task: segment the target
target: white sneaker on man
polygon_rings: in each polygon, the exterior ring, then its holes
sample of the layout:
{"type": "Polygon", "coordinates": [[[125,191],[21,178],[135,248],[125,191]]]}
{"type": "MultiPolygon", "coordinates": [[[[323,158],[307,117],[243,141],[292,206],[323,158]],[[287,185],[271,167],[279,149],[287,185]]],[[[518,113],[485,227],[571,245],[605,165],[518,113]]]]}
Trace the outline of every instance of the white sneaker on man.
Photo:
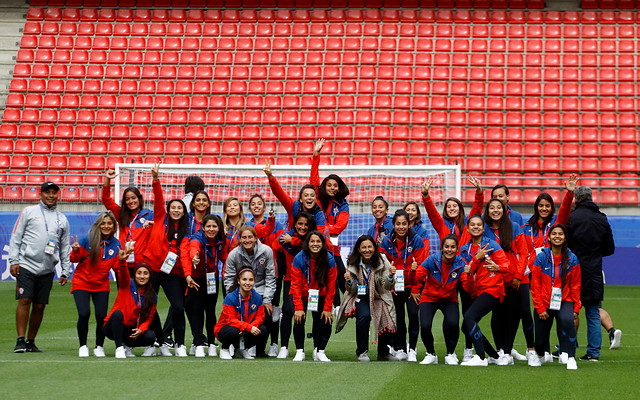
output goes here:
{"type": "Polygon", "coordinates": [[[617,349],[620,347],[621,341],[621,337],[622,331],[619,329],[615,329],[613,335],[610,346],[609,350],[617,349]]]}
{"type": "Polygon", "coordinates": [[[466,366],[488,366],[488,358],[482,359],[476,354],[470,360],[461,362],[461,365],[466,366]]]}
{"type": "Polygon", "coordinates": [[[471,348],[465,348],[463,352],[463,362],[471,360],[474,354],[473,353],[473,349],[471,348]]]}
{"type": "Polygon", "coordinates": [[[539,356],[534,351],[534,354],[528,356],[528,365],[532,367],[540,367],[542,364],[542,358],[539,356]]]}
{"type": "Polygon", "coordinates": [[[511,351],[511,355],[513,358],[514,359],[518,361],[525,361],[527,360],[527,356],[520,354],[514,347],[511,351]]]}
{"type": "Polygon", "coordinates": [[[552,355],[549,352],[545,352],[545,353],[541,361],[543,362],[541,363],[553,363],[553,359],[552,355]]]}
{"type": "Polygon", "coordinates": [[[303,349],[298,349],[297,348],[296,353],[292,361],[296,362],[300,362],[305,360],[305,356],[306,357],[303,349]]]}
{"type": "Polygon", "coordinates": [[[124,346],[127,359],[128,358],[133,358],[137,356],[134,354],[133,349],[132,347],[124,346]]]}
{"type": "Polygon", "coordinates": [[[564,352],[563,352],[561,353],[560,353],[558,361],[559,364],[567,364],[568,358],[569,358],[568,353],[564,352]]]}
{"type": "Polygon", "coordinates": [[[331,362],[331,360],[326,356],[325,351],[326,350],[318,350],[316,353],[315,361],[326,362],[331,362]]]}
{"type": "Polygon", "coordinates": [[[168,356],[173,356],[173,355],[170,350],[169,346],[165,343],[166,344],[162,344],[159,348],[159,353],[163,356],[167,357],[168,356]]]}
{"type": "Polygon", "coordinates": [[[267,351],[267,356],[270,357],[276,357],[278,353],[278,347],[277,343],[271,343],[267,351]]]}
{"type": "Polygon", "coordinates": [[[416,350],[412,349],[409,349],[407,355],[407,361],[410,362],[417,362],[417,354],[416,350]]]}
{"type": "Polygon", "coordinates": [[[566,364],[567,366],[567,370],[577,370],[577,364],[575,358],[576,357],[568,357],[567,360],[566,364]]]}
{"type": "Polygon", "coordinates": [[[277,359],[287,359],[289,356],[289,352],[287,346],[282,346],[279,351],[277,355],[277,359]]]}
{"type": "Polygon", "coordinates": [[[89,357],[89,349],[87,345],[84,345],[79,348],[79,357],[89,357]]]}
{"type": "Polygon", "coordinates": [[[142,357],[154,357],[157,355],[157,351],[155,347],[156,346],[151,345],[146,347],[142,355],[142,357]]]}
{"type": "Polygon", "coordinates": [[[219,358],[222,359],[227,360],[231,360],[232,358],[232,356],[229,350],[230,349],[221,348],[219,358]]]}
{"type": "Polygon", "coordinates": [[[437,355],[433,354],[427,353],[425,357],[420,363],[420,364],[425,365],[437,364],[438,363],[438,359],[437,355]]]}
{"type": "Polygon", "coordinates": [[[101,346],[96,346],[93,351],[94,356],[97,357],[102,358],[106,356],[104,350],[105,349],[101,346]]]}
{"type": "Polygon", "coordinates": [[[445,365],[458,365],[458,359],[455,353],[451,353],[453,354],[447,354],[445,357],[445,365]]]}
{"type": "Polygon", "coordinates": [[[210,344],[208,347],[208,356],[211,357],[215,357],[219,354],[217,352],[218,346],[214,344],[210,344]]]}
{"type": "Polygon", "coordinates": [[[118,359],[125,359],[127,358],[126,353],[124,346],[119,346],[121,347],[117,347],[115,351],[115,358],[118,359]]]}
{"type": "Polygon", "coordinates": [[[186,347],[185,345],[177,345],[176,343],[175,352],[175,356],[180,357],[188,357],[186,347]]]}
{"type": "Polygon", "coordinates": [[[502,354],[498,360],[497,365],[502,366],[514,365],[514,358],[509,354],[502,354]]]}
{"type": "Polygon", "coordinates": [[[243,350],[239,350],[238,353],[239,357],[243,358],[244,359],[248,359],[253,360],[255,357],[251,355],[251,354],[250,350],[245,349],[243,350]]]}
{"type": "Polygon", "coordinates": [[[205,357],[205,346],[201,345],[200,346],[196,346],[194,353],[195,357],[205,357]]]}
{"type": "Polygon", "coordinates": [[[368,351],[365,351],[358,356],[358,361],[361,362],[370,362],[370,359],[368,355],[368,351]]]}

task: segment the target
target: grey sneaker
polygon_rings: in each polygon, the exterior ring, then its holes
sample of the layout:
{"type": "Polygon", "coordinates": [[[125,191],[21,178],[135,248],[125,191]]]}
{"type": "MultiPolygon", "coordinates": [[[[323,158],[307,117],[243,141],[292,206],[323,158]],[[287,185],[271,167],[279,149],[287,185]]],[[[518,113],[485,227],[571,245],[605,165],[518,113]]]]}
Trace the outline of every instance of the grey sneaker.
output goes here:
{"type": "Polygon", "coordinates": [[[358,356],[358,361],[361,362],[370,362],[370,359],[368,355],[368,351],[365,351],[358,356]]]}

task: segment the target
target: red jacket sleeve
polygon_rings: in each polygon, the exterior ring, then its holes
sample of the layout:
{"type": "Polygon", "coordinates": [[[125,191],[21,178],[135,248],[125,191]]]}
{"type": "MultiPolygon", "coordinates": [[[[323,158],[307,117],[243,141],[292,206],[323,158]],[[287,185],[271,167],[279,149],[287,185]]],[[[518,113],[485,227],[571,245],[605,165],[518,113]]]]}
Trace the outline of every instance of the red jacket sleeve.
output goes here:
{"type": "Polygon", "coordinates": [[[328,274],[328,281],[326,287],[326,292],[324,304],[324,311],[332,311],[333,300],[335,295],[337,275],[337,266],[334,265],[334,267],[329,269],[328,274]]]}
{"type": "Polygon", "coordinates": [[[268,236],[274,231],[275,227],[275,220],[267,219],[267,221],[266,225],[258,224],[256,224],[254,228],[255,228],[257,234],[260,239],[264,238],[268,236]]]}
{"type": "Polygon", "coordinates": [[[164,218],[166,215],[166,211],[165,207],[164,196],[160,180],[153,182],[152,186],[154,195],[154,223],[163,222],[164,218]]]}
{"type": "Polygon", "coordinates": [[[148,317],[145,321],[140,324],[138,328],[142,330],[143,332],[148,330],[149,326],[153,319],[153,317],[156,311],[156,305],[154,304],[151,309],[148,317]]]}
{"type": "Polygon", "coordinates": [[[190,245],[190,239],[184,237],[180,245],[180,255],[181,267],[186,278],[186,272],[188,268],[189,273],[191,273],[192,262],[190,257],[190,253],[189,249],[190,245]]]}
{"type": "MultiPolygon", "coordinates": [[[[417,249],[412,253],[411,257],[415,260],[419,267],[425,260],[428,256],[429,250],[427,247],[422,247],[424,248],[417,249]]],[[[408,284],[412,286],[416,283],[416,272],[413,271],[411,267],[413,260],[409,265],[408,271],[405,272],[406,277],[405,278],[408,284]]]]}
{"type": "Polygon", "coordinates": [[[418,294],[420,294],[425,284],[428,272],[426,268],[425,269],[422,265],[418,265],[415,275],[415,276],[414,280],[415,284],[412,288],[411,293],[418,294]]]}
{"type": "Polygon", "coordinates": [[[564,194],[562,202],[556,218],[556,223],[560,224],[565,225],[567,224],[571,213],[571,205],[573,200],[574,192],[568,192],[564,194]]]}
{"type": "Polygon", "coordinates": [[[229,305],[223,305],[223,309],[222,314],[220,317],[220,322],[224,321],[226,325],[234,327],[240,330],[245,332],[250,331],[251,327],[250,323],[242,321],[237,317],[237,313],[234,307],[229,305]]]}
{"type": "Polygon", "coordinates": [[[112,199],[110,190],[112,185],[103,185],[101,192],[101,200],[106,208],[114,214],[118,220],[118,223],[120,223],[119,219],[120,211],[121,207],[112,199]]]}
{"type": "Polygon", "coordinates": [[[295,267],[290,267],[291,277],[291,282],[290,291],[293,297],[294,309],[296,311],[304,311],[303,304],[302,295],[305,279],[300,269],[295,267]]]}
{"type": "Polygon", "coordinates": [[[581,269],[579,264],[575,264],[572,268],[571,272],[569,274],[569,286],[571,294],[571,299],[574,304],[574,313],[579,314],[581,307],[581,301],[580,297],[581,291],[581,269]]]}
{"type": "Polygon", "coordinates": [[[534,264],[531,270],[531,295],[534,308],[538,314],[542,313],[547,310],[545,304],[541,298],[542,289],[541,274],[541,267],[534,264]]]}
{"type": "MultiPolygon", "coordinates": [[[[491,253],[490,257],[499,267],[500,268],[499,273],[505,273],[509,271],[510,265],[509,261],[505,254],[504,250],[500,249],[491,253]]],[[[474,260],[476,260],[474,256],[474,260]]]]}
{"type": "Polygon", "coordinates": [[[479,193],[476,191],[473,205],[468,215],[468,216],[472,216],[478,214],[478,215],[482,213],[482,211],[484,203],[484,194],[483,192],[479,193]]]}
{"type": "Polygon", "coordinates": [[[312,157],[311,171],[310,176],[310,183],[315,187],[316,191],[316,193],[319,189],[320,183],[321,183],[319,175],[319,170],[320,156],[314,154],[312,157]]]}
{"type": "Polygon", "coordinates": [[[518,256],[519,256],[518,263],[514,276],[515,279],[522,280],[524,276],[528,264],[529,254],[530,254],[527,248],[527,242],[524,233],[521,233],[515,238],[514,243],[516,247],[518,256]]]}
{"type": "Polygon", "coordinates": [[[282,188],[275,177],[276,176],[272,176],[268,179],[270,187],[273,193],[285,209],[290,216],[290,218],[293,218],[293,215],[291,215],[294,201],[282,188]]]}
{"type": "Polygon", "coordinates": [[[254,317],[250,324],[249,332],[251,328],[251,326],[255,326],[257,329],[264,321],[265,317],[264,306],[260,306],[256,312],[254,317]]]}
{"type": "Polygon", "coordinates": [[[332,225],[327,224],[330,235],[338,235],[344,231],[348,225],[350,214],[345,211],[341,211],[335,219],[335,223],[332,225]]]}
{"type": "Polygon", "coordinates": [[[430,196],[423,196],[423,203],[427,212],[427,214],[430,220],[432,225],[438,234],[441,240],[450,233],[449,229],[446,225],[442,216],[438,212],[430,196]]]}
{"type": "Polygon", "coordinates": [[[82,261],[86,258],[89,257],[89,253],[84,247],[80,247],[78,251],[71,251],[70,256],[70,262],[74,263],[78,263],[82,261]]]}
{"type": "Polygon", "coordinates": [[[117,256],[118,260],[117,266],[115,269],[117,276],[117,281],[119,289],[128,289],[130,284],[130,275],[127,267],[126,260],[121,260],[117,256]]]}

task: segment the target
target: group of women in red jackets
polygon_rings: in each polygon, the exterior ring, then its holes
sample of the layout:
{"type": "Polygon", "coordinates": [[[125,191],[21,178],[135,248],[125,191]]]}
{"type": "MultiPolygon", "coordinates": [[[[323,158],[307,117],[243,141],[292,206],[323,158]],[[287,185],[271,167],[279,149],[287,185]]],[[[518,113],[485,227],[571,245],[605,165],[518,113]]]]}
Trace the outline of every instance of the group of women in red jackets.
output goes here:
{"type": "Polygon", "coordinates": [[[144,207],[144,199],[136,187],[125,188],[120,206],[113,201],[110,184],[116,172],[107,171],[101,197],[108,211],[101,213],[84,239],[75,238],[71,258],[77,265],[71,284],[78,311],[79,356],[88,357],[87,335],[91,299],[94,304],[97,325],[95,356],[104,357],[104,337],[115,340],[117,358],[134,356],[132,347],[145,346],[142,356],[218,356],[223,359],[267,357],[305,361],[305,324],[308,310],[312,314],[313,360],[330,362],[326,350],[335,317],[338,333],[352,317],[356,322],[356,354],[359,361],[369,361],[368,346],[372,322],[378,347],[378,360],[418,362],[417,342],[420,336],[427,352],[420,364],[438,364],[431,324],[438,309],[442,312],[446,352],[443,363],[450,365],[512,365],[515,359],[526,359],[532,367],[550,361],[549,336],[553,318],[557,321],[560,345],[560,361],[575,370],[575,336],[574,315],[580,311],[580,266],[568,248],[566,227],[577,178],[572,174],[557,216],[551,196],[543,192],[535,202],[533,216],[526,222],[508,206],[508,187],[498,184],[486,205],[480,180],[468,177],[477,192],[468,216],[458,198],[448,198],[439,214],[429,193],[431,178],[422,185],[422,203],[440,243],[430,244],[427,230],[422,222],[419,204],[411,200],[390,215],[388,202],[380,195],[372,201],[373,226],[359,237],[345,264],[339,252],[339,237],[349,223],[348,186],[334,173],[321,180],[318,169],[324,140],[315,144],[310,181],[293,198],[281,188],[268,163],[264,169],[270,188],[287,212],[286,227],[276,222],[273,212],[266,216],[265,200],[256,193],[247,206],[253,218],[246,218],[242,204],[236,197],[225,200],[222,217],[211,214],[211,201],[201,179],[191,179],[197,183],[186,200],[172,199],[165,205],[158,164],[152,168],[154,201],[153,211],[144,207]],[[118,293],[111,312],[107,314],[109,275],[112,268],[116,274],[118,293]],[[156,307],[160,287],[171,306],[163,328],[156,307]],[[513,347],[520,320],[527,344],[524,357],[513,347]],[[477,325],[491,311],[492,343],[477,325]],[[461,329],[466,339],[461,361],[455,353],[461,329]],[[185,336],[187,318],[194,338],[190,351],[186,349],[185,336]],[[220,318],[215,314],[219,291],[224,297],[220,318]],[[289,340],[293,330],[296,351],[289,351],[289,340]]]}

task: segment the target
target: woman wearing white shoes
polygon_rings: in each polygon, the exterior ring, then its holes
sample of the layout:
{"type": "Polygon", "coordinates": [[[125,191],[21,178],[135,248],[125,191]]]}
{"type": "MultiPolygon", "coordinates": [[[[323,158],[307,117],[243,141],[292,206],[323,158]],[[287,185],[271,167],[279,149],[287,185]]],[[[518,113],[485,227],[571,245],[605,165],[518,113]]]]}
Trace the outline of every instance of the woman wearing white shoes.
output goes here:
{"type": "Polygon", "coordinates": [[[539,357],[529,357],[529,366],[540,366],[546,345],[549,341],[550,332],[554,318],[558,326],[558,338],[560,345],[560,351],[559,363],[567,365],[567,369],[577,369],[575,355],[576,331],[574,321],[577,317],[581,307],[580,295],[581,285],[581,278],[580,267],[577,257],[568,249],[567,240],[567,231],[564,225],[556,224],[549,231],[547,237],[551,247],[545,248],[536,256],[531,273],[531,291],[534,308],[535,340],[535,348],[539,357]]]}
{"type": "Polygon", "coordinates": [[[466,265],[465,261],[458,255],[458,239],[455,235],[451,234],[441,240],[441,251],[430,256],[416,269],[416,279],[411,294],[412,300],[419,304],[421,335],[423,343],[427,349],[427,353],[424,359],[420,364],[438,364],[438,358],[435,352],[434,339],[432,332],[432,322],[437,310],[441,310],[444,316],[443,325],[443,330],[447,353],[445,357],[445,365],[458,365],[458,360],[455,351],[459,336],[459,311],[457,289],[457,285],[466,265]]]}
{"type": "Polygon", "coordinates": [[[291,292],[295,309],[294,318],[295,323],[293,332],[297,350],[293,361],[301,361],[305,359],[304,347],[306,310],[312,311],[313,325],[312,329],[314,345],[313,357],[314,361],[331,362],[324,352],[331,334],[331,326],[333,321],[332,308],[332,301],[334,297],[336,288],[337,268],[332,254],[328,251],[325,237],[318,231],[312,231],[306,237],[302,245],[302,249],[294,259],[291,271],[291,292]]]}
{"type": "Polygon", "coordinates": [[[239,271],[230,290],[224,299],[222,313],[214,329],[215,334],[222,344],[219,356],[222,359],[231,359],[230,347],[232,343],[237,350],[236,355],[246,359],[253,359],[248,350],[255,345],[262,338],[266,338],[268,332],[264,322],[265,315],[262,298],[254,288],[255,280],[255,271],[248,265],[239,271]]]}
{"type": "Polygon", "coordinates": [[[399,361],[389,353],[388,345],[391,341],[396,328],[396,318],[395,307],[391,291],[394,286],[395,267],[389,263],[385,256],[380,254],[373,237],[366,235],[361,235],[357,240],[347,262],[347,272],[345,273],[346,291],[341,304],[336,329],[336,333],[341,331],[350,317],[356,317],[356,352],[359,361],[364,362],[370,361],[368,354],[369,332],[370,325],[373,320],[378,346],[378,361],[399,361]]]}
{"type": "Polygon", "coordinates": [[[71,292],[74,297],[78,312],[77,330],[80,344],[79,357],[89,357],[89,349],[87,345],[87,339],[89,320],[91,313],[90,304],[93,300],[95,317],[97,322],[96,333],[96,346],[93,351],[95,357],[105,357],[103,346],[105,337],[102,328],[108,309],[109,287],[109,273],[118,261],[117,257],[120,245],[120,241],[114,236],[118,229],[116,218],[110,211],[100,213],[89,231],[89,235],[78,240],[77,236],[72,239],[72,251],[70,255],[71,262],[77,264],[71,281],[72,285],[71,292]]]}
{"type": "Polygon", "coordinates": [[[135,357],[132,350],[133,347],[152,346],[156,338],[154,332],[149,327],[156,309],[157,296],[151,284],[151,267],[144,262],[134,263],[133,278],[130,278],[126,260],[133,251],[133,246],[129,245],[125,250],[120,250],[118,254],[119,263],[115,269],[117,274],[118,290],[117,297],[109,315],[105,319],[103,330],[104,334],[109,338],[115,341],[116,347],[115,358],[123,359],[129,357],[135,357]]]}

